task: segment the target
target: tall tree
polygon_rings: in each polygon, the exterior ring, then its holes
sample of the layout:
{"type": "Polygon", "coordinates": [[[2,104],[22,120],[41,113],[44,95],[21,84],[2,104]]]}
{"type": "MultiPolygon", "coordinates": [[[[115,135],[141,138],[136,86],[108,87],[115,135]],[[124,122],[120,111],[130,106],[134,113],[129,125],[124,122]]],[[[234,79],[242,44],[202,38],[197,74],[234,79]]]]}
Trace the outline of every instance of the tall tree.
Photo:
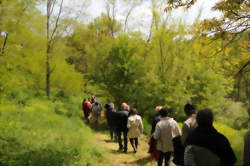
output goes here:
{"type": "Polygon", "coordinates": [[[62,11],[63,7],[63,0],[60,1],[59,6],[57,6],[58,4],[57,0],[47,0],[47,18],[46,23],[47,27],[46,30],[47,43],[46,56],[46,93],[48,98],[50,97],[50,93],[51,83],[50,84],[51,78],[51,72],[52,74],[51,64],[50,62],[52,49],[55,41],[55,35],[57,31],[58,27],[58,25],[62,11]],[[55,15],[55,19],[51,18],[55,15]],[[55,11],[56,10],[58,11],[55,11]]]}

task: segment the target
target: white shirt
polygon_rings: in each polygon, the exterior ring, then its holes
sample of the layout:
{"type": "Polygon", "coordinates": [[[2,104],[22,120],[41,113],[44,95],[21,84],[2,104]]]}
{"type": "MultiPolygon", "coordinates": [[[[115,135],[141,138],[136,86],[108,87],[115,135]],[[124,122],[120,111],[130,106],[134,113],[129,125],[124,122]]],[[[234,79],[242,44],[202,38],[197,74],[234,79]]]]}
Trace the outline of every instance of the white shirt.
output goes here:
{"type": "Polygon", "coordinates": [[[173,143],[172,139],[175,137],[180,135],[180,130],[176,121],[172,118],[166,117],[167,118],[163,118],[157,123],[155,132],[153,134],[154,139],[158,140],[157,141],[157,147],[156,145],[157,150],[164,152],[170,152],[174,151],[173,144],[173,143]]]}
{"type": "Polygon", "coordinates": [[[141,117],[138,115],[131,115],[130,117],[129,115],[127,126],[129,130],[128,131],[128,137],[131,138],[138,138],[143,132],[143,125],[141,117]]]}

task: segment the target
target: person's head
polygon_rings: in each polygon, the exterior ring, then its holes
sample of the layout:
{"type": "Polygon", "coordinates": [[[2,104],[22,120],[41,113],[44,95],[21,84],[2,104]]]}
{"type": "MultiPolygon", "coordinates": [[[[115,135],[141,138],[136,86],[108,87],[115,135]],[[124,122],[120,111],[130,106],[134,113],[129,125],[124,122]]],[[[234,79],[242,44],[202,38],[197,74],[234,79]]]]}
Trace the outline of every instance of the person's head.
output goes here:
{"type": "Polygon", "coordinates": [[[91,102],[94,103],[96,100],[96,96],[94,94],[91,98],[91,102]]]}
{"type": "Polygon", "coordinates": [[[128,110],[128,105],[126,103],[122,103],[121,105],[121,109],[124,110],[128,110]]]}
{"type": "Polygon", "coordinates": [[[130,110],[130,114],[133,115],[139,114],[138,113],[138,112],[136,108],[131,108],[130,110]]]}
{"type": "Polygon", "coordinates": [[[112,103],[107,104],[105,105],[105,109],[110,110],[114,109],[114,104],[112,103]]]}
{"type": "Polygon", "coordinates": [[[155,109],[156,112],[158,112],[164,107],[160,106],[156,106],[155,109]]]}
{"type": "Polygon", "coordinates": [[[163,117],[163,118],[168,116],[169,114],[169,110],[165,108],[162,108],[162,110],[161,108],[159,112],[161,117],[163,117]]]}
{"type": "Polygon", "coordinates": [[[198,112],[196,118],[198,125],[198,126],[205,127],[211,127],[213,123],[213,119],[214,119],[212,110],[208,108],[204,108],[206,109],[203,109],[199,111],[198,112]]]}
{"type": "Polygon", "coordinates": [[[195,106],[189,103],[187,103],[186,105],[185,103],[184,110],[185,114],[188,116],[189,116],[195,113],[195,106]]]}

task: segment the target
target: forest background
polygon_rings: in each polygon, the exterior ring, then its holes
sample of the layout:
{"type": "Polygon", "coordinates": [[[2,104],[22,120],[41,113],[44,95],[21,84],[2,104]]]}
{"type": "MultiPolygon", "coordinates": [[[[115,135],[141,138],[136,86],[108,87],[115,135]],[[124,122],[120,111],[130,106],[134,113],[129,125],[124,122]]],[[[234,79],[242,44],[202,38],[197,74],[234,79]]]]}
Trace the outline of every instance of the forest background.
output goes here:
{"type": "Polygon", "coordinates": [[[90,144],[83,142],[91,137],[92,131],[82,123],[79,116],[82,99],[95,94],[103,104],[109,97],[117,106],[122,102],[126,102],[138,109],[144,120],[145,132],[149,132],[151,119],[154,114],[154,106],[161,105],[172,108],[172,116],[181,123],[185,118],[183,111],[183,105],[190,101],[199,109],[208,107],[214,110],[217,125],[230,140],[238,158],[238,166],[241,162],[243,135],[250,125],[246,110],[250,102],[250,39],[249,0],[238,0],[219,1],[213,6],[213,10],[219,12],[217,16],[209,19],[201,19],[201,9],[191,25],[187,20],[178,19],[172,15],[174,10],[181,7],[183,13],[193,6],[196,1],[155,0],[147,1],[151,15],[147,19],[148,25],[147,30],[135,27],[143,24],[143,20],[133,16],[133,12],[141,9],[146,1],[140,0],[105,0],[105,9],[100,16],[90,19],[87,11],[91,1],[74,1],[65,4],[64,0],[0,0],[0,100],[0,165],[97,165],[103,158],[102,151],[90,144]]]}

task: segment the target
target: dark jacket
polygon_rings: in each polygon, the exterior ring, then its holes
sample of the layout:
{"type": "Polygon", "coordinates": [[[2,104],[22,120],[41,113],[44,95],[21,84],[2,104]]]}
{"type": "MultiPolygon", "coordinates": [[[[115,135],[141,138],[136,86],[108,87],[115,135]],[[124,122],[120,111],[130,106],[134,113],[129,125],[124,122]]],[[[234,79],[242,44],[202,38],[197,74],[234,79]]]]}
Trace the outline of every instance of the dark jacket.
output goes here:
{"type": "Polygon", "coordinates": [[[235,155],[227,138],[216,130],[213,126],[209,127],[202,127],[198,126],[187,138],[186,142],[185,143],[186,146],[190,145],[194,145],[206,148],[214,153],[219,157],[221,161],[223,166],[233,166],[236,161],[236,159],[235,155]]]}
{"type": "Polygon", "coordinates": [[[158,113],[154,118],[151,125],[152,126],[151,130],[151,134],[153,134],[155,130],[156,126],[156,125],[160,120],[161,117],[158,113]]]}
{"type": "Polygon", "coordinates": [[[184,164],[184,150],[185,150],[181,140],[182,140],[181,136],[177,136],[173,138],[174,153],[173,154],[173,162],[174,164],[183,166],[184,164]]]}
{"type": "Polygon", "coordinates": [[[125,131],[129,130],[127,128],[127,124],[129,112],[126,110],[119,110],[118,112],[117,110],[115,117],[116,115],[116,119],[115,123],[118,131],[125,131]]]}
{"type": "Polygon", "coordinates": [[[113,127],[115,127],[116,117],[116,110],[111,108],[107,109],[106,110],[106,117],[108,125],[108,126],[113,127]]]}

